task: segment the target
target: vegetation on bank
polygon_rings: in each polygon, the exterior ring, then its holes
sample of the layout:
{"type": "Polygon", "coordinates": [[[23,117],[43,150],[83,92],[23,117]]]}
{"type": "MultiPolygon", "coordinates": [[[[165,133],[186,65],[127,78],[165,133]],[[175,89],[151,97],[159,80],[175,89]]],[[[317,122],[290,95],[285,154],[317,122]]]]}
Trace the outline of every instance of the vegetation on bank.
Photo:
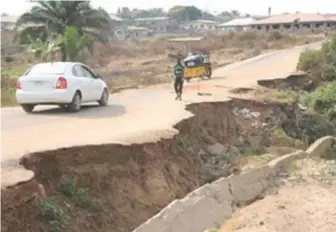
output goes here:
{"type": "Polygon", "coordinates": [[[76,211],[81,209],[92,210],[92,211],[97,210],[97,208],[89,194],[88,188],[84,188],[78,187],[76,180],[73,178],[60,181],[56,194],[46,197],[40,199],[37,203],[37,218],[42,224],[48,232],[61,232],[65,231],[70,227],[71,223],[71,215],[76,211]]]}
{"type": "Polygon", "coordinates": [[[308,72],[313,81],[315,81],[317,88],[316,90],[310,93],[306,93],[301,95],[301,103],[308,107],[309,109],[323,114],[327,116],[331,122],[336,119],[336,34],[331,40],[324,43],[321,49],[317,50],[312,50],[303,52],[300,56],[299,61],[297,67],[300,70],[308,72]]]}
{"type": "Polygon", "coordinates": [[[301,53],[297,67],[298,70],[309,72],[313,80],[318,86],[322,82],[328,81],[332,81],[336,80],[336,35],[328,41],[324,42],[321,49],[315,50],[307,50],[301,53]]]}

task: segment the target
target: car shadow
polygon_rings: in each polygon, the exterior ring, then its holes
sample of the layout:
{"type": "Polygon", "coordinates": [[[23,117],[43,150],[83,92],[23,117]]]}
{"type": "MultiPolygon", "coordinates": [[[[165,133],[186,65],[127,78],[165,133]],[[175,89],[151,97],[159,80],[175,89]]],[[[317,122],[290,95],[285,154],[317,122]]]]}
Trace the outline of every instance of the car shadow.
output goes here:
{"type": "Polygon", "coordinates": [[[108,105],[103,107],[98,105],[83,105],[80,111],[75,113],[70,112],[65,108],[56,107],[40,110],[36,110],[32,112],[33,115],[54,116],[70,117],[75,118],[89,118],[93,119],[95,118],[100,119],[98,118],[118,117],[124,115],[126,112],[125,107],[122,105],[118,105],[112,104],[114,105],[108,105]]]}

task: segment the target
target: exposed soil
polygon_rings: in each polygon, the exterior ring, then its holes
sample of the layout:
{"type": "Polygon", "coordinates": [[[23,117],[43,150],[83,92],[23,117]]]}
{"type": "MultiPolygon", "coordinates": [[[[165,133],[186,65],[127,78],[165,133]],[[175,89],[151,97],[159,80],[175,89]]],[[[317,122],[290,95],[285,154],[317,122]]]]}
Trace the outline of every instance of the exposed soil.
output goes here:
{"type": "Polygon", "coordinates": [[[303,231],[326,232],[332,232],[336,230],[336,160],[325,160],[317,158],[307,158],[299,160],[292,164],[290,170],[277,181],[282,187],[277,191],[263,199],[235,212],[232,218],[223,224],[219,232],[284,232],[288,231],[299,232],[303,231]]]}
{"type": "Polygon", "coordinates": [[[259,85],[267,88],[283,90],[292,90],[296,91],[300,90],[311,91],[316,87],[313,82],[311,78],[308,74],[302,72],[298,72],[290,75],[286,78],[279,78],[271,80],[260,80],[256,83],[259,85]]]}
{"type": "MultiPolygon", "coordinates": [[[[74,147],[36,153],[24,156],[21,163],[27,168],[34,171],[37,182],[43,184],[49,198],[53,196],[70,217],[70,228],[62,231],[82,232],[87,231],[109,231],[126,232],[130,231],[152,216],[174,199],[181,198],[198,187],[221,176],[226,176],[244,164],[249,165],[248,155],[259,155],[266,152],[265,148],[279,147],[303,147],[301,143],[296,143],[281,136],[272,135],[274,127],[282,128],[286,131],[292,130],[296,111],[289,105],[282,105],[274,103],[261,103],[248,100],[235,99],[225,102],[192,104],[187,107],[195,116],[180,122],[175,127],[180,133],[172,138],[153,143],[128,145],[108,144],[103,145],[74,147]],[[77,186],[89,189],[90,201],[95,202],[89,207],[79,207],[60,190],[60,182],[76,177],[77,186]],[[218,143],[224,147],[219,153],[208,148],[218,143]]],[[[2,202],[6,204],[2,209],[2,215],[1,222],[3,231],[25,231],[30,232],[45,231],[48,226],[36,217],[36,206],[38,194],[21,202],[19,197],[13,199],[4,191],[2,195],[2,202]]],[[[20,189],[20,195],[25,194],[24,189],[20,189]]],[[[32,196],[27,191],[25,195],[32,196]]]]}

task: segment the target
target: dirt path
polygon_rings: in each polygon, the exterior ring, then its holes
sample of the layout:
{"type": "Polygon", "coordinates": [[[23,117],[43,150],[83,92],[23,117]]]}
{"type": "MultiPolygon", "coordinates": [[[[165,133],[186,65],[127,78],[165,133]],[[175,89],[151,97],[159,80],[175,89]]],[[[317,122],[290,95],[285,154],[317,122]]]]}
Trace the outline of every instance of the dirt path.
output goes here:
{"type": "Polygon", "coordinates": [[[236,212],[231,219],[222,226],[220,232],[229,232],[233,231],[238,232],[300,232],[304,231],[311,232],[332,232],[336,231],[336,161],[327,161],[307,158],[307,159],[296,161],[295,165],[295,169],[290,172],[288,177],[278,181],[284,184],[276,194],[268,196],[264,199],[254,203],[236,212]]]}
{"type": "MultiPolygon", "coordinates": [[[[24,170],[18,163],[23,154],[32,152],[86,144],[119,143],[139,143],[158,140],[163,137],[169,137],[176,133],[172,126],[183,119],[192,115],[184,109],[186,105],[194,102],[217,101],[226,101],[229,96],[228,90],[236,87],[256,85],[258,79],[281,77],[293,71],[300,53],[306,48],[304,46],[294,48],[262,55],[257,57],[220,68],[214,71],[213,80],[201,82],[200,87],[201,92],[211,93],[211,96],[198,96],[195,82],[186,85],[183,102],[176,102],[170,85],[163,85],[159,87],[137,90],[132,90],[112,95],[110,105],[104,108],[86,107],[83,111],[76,114],[67,114],[58,109],[41,107],[35,114],[27,115],[18,107],[1,109],[2,136],[1,140],[2,144],[1,150],[2,158],[1,162],[2,188],[29,179],[34,175],[31,171],[24,170]]],[[[310,47],[319,47],[321,43],[313,43],[310,47]]]]}

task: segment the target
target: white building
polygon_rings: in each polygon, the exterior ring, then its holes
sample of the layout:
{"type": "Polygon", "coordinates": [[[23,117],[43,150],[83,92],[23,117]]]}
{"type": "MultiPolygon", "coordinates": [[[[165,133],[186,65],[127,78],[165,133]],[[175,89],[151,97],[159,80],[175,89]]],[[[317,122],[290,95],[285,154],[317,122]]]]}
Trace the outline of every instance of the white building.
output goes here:
{"type": "Polygon", "coordinates": [[[216,25],[219,24],[215,21],[211,20],[204,20],[201,19],[197,20],[191,21],[183,25],[183,29],[184,28],[190,31],[212,31],[216,30],[216,25]]]}
{"type": "Polygon", "coordinates": [[[150,18],[138,18],[134,19],[135,25],[140,27],[144,27],[149,29],[154,32],[161,33],[171,32],[177,28],[177,22],[169,17],[152,17],[150,18]]]}
{"type": "Polygon", "coordinates": [[[131,26],[127,26],[125,27],[121,27],[118,29],[114,31],[114,37],[118,40],[124,40],[130,38],[136,39],[137,38],[144,38],[150,35],[151,34],[151,30],[148,30],[150,29],[143,27],[131,26]]]}
{"type": "Polygon", "coordinates": [[[1,17],[1,27],[2,31],[4,28],[4,30],[13,31],[15,29],[15,25],[19,17],[20,16],[12,16],[4,14],[2,14],[1,17]]]}
{"type": "Polygon", "coordinates": [[[289,14],[277,15],[271,16],[265,19],[255,21],[249,24],[253,29],[264,32],[271,31],[277,31],[285,33],[300,32],[305,33],[309,33],[317,31],[327,31],[336,29],[336,17],[332,15],[324,15],[317,13],[313,13],[309,14],[305,13],[298,13],[296,14],[289,14]]]}
{"type": "Polygon", "coordinates": [[[255,19],[250,17],[245,17],[247,18],[237,18],[227,22],[220,24],[215,27],[217,27],[219,31],[233,31],[231,32],[243,31],[247,30],[251,27],[249,25],[255,21],[255,19]]]}

